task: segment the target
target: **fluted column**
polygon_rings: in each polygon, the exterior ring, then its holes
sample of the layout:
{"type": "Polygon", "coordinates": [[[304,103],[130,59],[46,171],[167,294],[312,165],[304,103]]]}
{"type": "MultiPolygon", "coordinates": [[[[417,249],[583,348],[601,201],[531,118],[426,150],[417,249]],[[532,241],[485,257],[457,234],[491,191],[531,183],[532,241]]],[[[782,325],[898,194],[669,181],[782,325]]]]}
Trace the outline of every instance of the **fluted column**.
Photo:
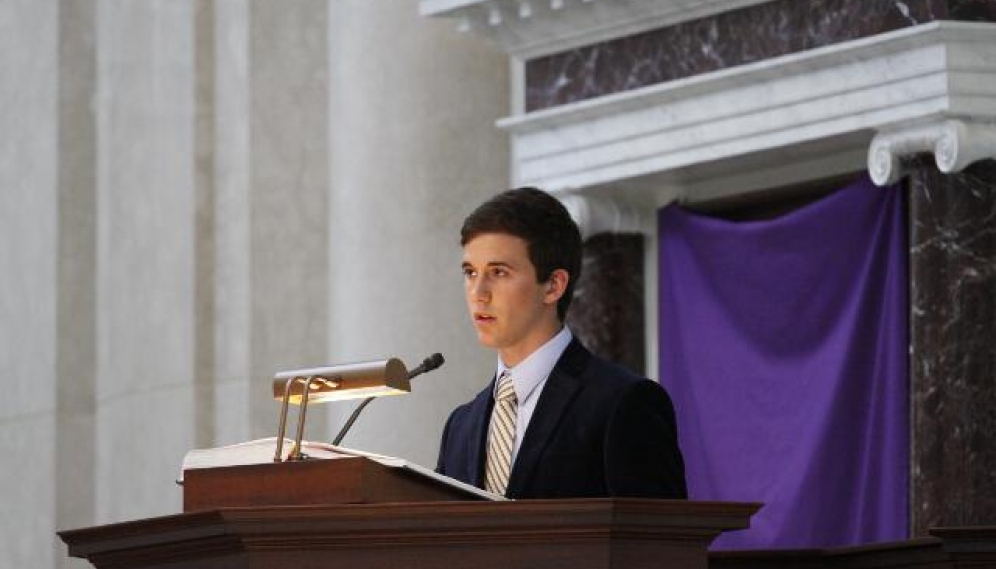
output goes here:
{"type": "MultiPolygon", "coordinates": [[[[496,355],[477,346],[463,300],[460,267],[459,227],[463,217],[482,200],[508,185],[506,138],[494,128],[494,120],[508,113],[507,58],[474,37],[457,33],[448,23],[419,17],[416,4],[388,0],[351,0],[330,3],[331,103],[330,123],[332,190],[329,212],[330,272],[330,353],[333,361],[348,361],[397,355],[413,366],[429,353],[441,351],[448,361],[442,369],[415,381],[411,396],[379,400],[366,411],[344,444],[405,457],[434,466],[442,425],[449,410],[481,389],[493,371],[496,355]]],[[[333,422],[338,424],[351,407],[347,403],[337,405],[333,422]]]]}
{"type": "Polygon", "coordinates": [[[250,433],[254,438],[276,435],[277,408],[267,386],[275,371],[310,365],[319,365],[326,360],[328,319],[327,314],[329,220],[327,216],[329,183],[328,103],[329,91],[328,12],[330,3],[326,0],[301,0],[289,3],[266,0],[248,1],[248,153],[249,325],[249,411],[251,416],[250,433]]]}
{"type": "Polygon", "coordinates": [[[97,87],[94,95],[97,117],[96,173],[96,286],[95,479],[96,522],[117,521],[177,511],[181,496],[174,483],[179,462],[194,441],[196,283],[195,88],[195,2],[191,0],[100,0],[97,11],[97,87]]]}
{"type": "Polygon", "coordinates": [[[55,382],[57,266],[53,259],[58,248],[57,189],[58,137],[56,120],[58,75],[58,3],[51,0],[32,2],[0,2],[0,171],[0,388],[0,453],[3,457],[0,472],[3,513],[0,517],[0,567],[55,567],[55,542],[49,530],[54,524],[55,496],[51,490],[56,482],[54,446],[58,395],[55,382]]]}
{"type": "MultiPolygon", "coordinates": [[[[96,333],[96,259],[97,117],[93,102],[96,91],[96,38],[97,0],[60,3],[58,18],[59,41],[58,126],[58,247],[55,253],[57,279],[55,369],[56,400],[55,461],[54,467],[55,527],[75,527],[93,523],[96,511],[96,333]]],[[[62,547],[56,545],[54,552],[58,567],[77,567],[83,564],[65,557],[62,547]]]]}

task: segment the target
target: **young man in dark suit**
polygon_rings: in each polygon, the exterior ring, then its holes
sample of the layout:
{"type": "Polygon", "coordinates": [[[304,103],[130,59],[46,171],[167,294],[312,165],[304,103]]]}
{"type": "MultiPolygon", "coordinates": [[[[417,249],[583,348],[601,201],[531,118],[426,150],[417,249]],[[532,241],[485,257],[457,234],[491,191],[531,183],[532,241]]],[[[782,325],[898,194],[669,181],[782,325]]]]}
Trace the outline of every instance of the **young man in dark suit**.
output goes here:
{"type": "Polygon", "coordinates": [[[602,497],[611,496],[686,498],[683,460],[678,447],[673,406],[663,387],[593,355],[572,336],[564,321],[581,268],[581,238],[578,228],[560,202],[536,188],[523,188],[504,192],[485,202],[465,219],[461,232],[465,296],[479,343],[497,351],[499,359],[494,379],[476,398],[452,411],[444,430],[437,469],[441,473],[512,498],[602,497]]]}

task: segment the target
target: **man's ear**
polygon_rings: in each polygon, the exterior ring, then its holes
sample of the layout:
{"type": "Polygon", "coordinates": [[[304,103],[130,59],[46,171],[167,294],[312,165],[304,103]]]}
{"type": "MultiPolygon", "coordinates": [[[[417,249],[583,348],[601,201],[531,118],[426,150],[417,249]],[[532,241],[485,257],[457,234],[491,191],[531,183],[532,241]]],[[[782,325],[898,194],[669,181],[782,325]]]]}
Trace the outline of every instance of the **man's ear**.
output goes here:
{"type": "Polygon", "coordinates": [[[569,281],[570,277],[569,273],[563,269],[554,269],[551,273],[545,284],[544,297],[544,301],[548,304],[554,304],[558,302],[561,297],[565,294],[569,281]]]}

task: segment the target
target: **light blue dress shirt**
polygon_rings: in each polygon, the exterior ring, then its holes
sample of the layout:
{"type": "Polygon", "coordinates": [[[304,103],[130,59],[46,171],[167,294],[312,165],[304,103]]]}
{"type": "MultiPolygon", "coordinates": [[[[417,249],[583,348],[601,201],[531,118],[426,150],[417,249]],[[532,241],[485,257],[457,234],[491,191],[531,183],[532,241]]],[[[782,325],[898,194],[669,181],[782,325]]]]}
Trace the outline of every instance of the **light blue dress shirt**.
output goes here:
{"type": "Polygon", "coordinates": [[[571,332],[565,325],[558,333],[517,365],[509,369],[499,358],[496,374],[497,378],[507,370],[512,378],[518,403],[514,447],[512,453],[513,466],[525,433],[548,377],[564,351],[573,339],[571,332]]]}

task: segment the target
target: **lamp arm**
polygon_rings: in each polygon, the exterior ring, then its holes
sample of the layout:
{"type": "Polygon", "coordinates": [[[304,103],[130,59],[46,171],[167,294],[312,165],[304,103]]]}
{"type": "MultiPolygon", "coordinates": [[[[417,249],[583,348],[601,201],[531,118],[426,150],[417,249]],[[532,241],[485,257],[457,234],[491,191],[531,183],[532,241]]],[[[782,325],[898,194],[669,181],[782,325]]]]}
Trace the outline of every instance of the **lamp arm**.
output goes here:
{"type": "Polygon", "coordinates": [[[302,378],[292,377],[286,381],[283,394],[280,418],[274,458],[274,462],[282,462],[282,450],[286,427],[286,421],[289,403],[291,387],[295,382],[303,380],[302,378]]]}
{"type": "Polygon", "coordinates": [[[304,385],[299,413],[297,430],[294,448],[288,458],[291,461],[301,460],[305,457],[302,452],[302,446],[306,414],[310,398],[309,395],[312,383],[317,380],[322,380],[317,376],[312,376],[307,379],[304,385]]]}

